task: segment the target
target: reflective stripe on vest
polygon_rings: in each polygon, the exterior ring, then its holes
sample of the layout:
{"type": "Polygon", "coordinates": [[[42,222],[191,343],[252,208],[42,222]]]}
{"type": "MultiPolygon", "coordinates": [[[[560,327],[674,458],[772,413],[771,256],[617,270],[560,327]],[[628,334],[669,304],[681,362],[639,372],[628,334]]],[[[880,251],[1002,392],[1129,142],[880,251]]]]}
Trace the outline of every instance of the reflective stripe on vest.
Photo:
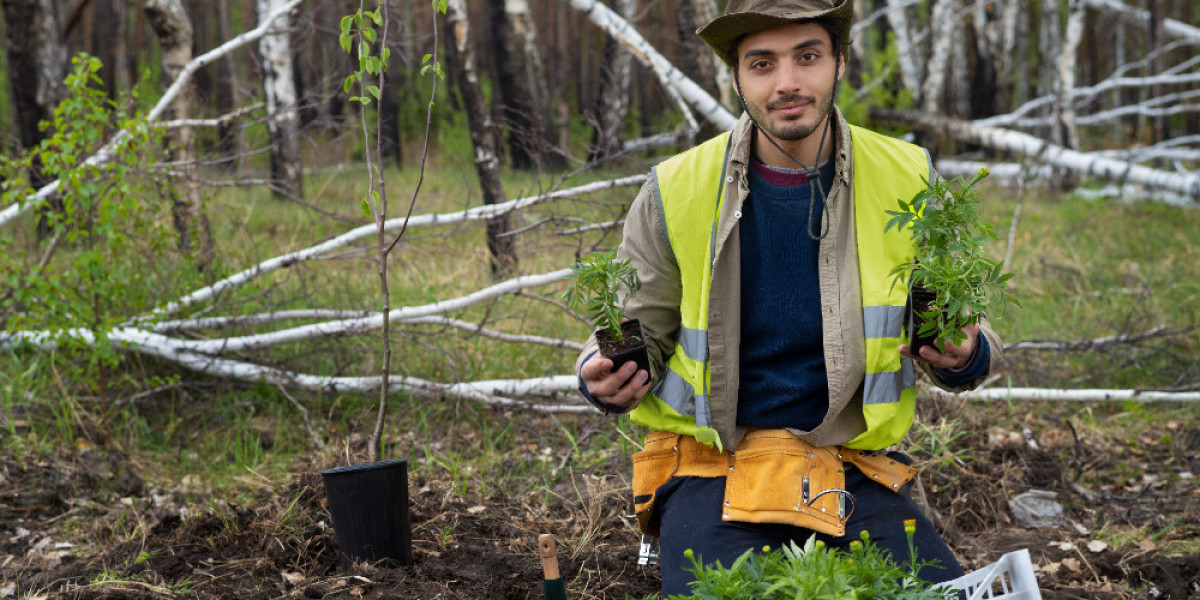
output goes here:
{"type": "MultiPolygon", "coordinates": [[[[863,411],[868,430],[847,444],[853,448],[878,449],[898,442],[911,427],[915,398],[913,365],[897,353],[904,323],[905,286],[892,287],[889,273],[894,266],[912,259],[913,251],[907,232],[884,232],[887,210],[896,208],[897,198],[909,199],[925,186],[924,174],[930,171],[925,150],[851,125],[855,176],[855,223],[862,285],[866,352],[863,411]]],[[[725,133],[658,165],[654,170],[667,237],[679,267],[682,291],[680,311],[681,326],[675,350],[667,362],[665,373],[644,401],[631,414],[632,420],[652,428],[691,435],[705,443],[723,446],[711,424],[708,390],[711,376],[708,367],[708,313],[716,227],[725,185],[730,133],[725,133]],[[700,176],[720,172],[720,177],[700,176]]]]}

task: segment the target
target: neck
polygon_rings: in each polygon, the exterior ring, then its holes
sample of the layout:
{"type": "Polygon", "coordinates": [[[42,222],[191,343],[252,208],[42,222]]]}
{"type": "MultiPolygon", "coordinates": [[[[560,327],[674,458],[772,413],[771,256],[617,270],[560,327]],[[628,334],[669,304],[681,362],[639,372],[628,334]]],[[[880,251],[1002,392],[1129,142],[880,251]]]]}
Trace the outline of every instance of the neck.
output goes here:
{"type": "Polygon", "coordinates": [[[819,163],[829,160],[834,143],[834,128],[829,122],[833,115],[829,114],[809,136],[798,140],[781,140],[773,137],[775,144],[766,138],[769,134],[755,126],[753,133],[753,147],[756,154],[763,163],[772,167],[788,169],[802,168],[789,155],[802,163],[803,168],[812,167],[819,163]],[[781,152],[780,147],[787,153],[781,152]]]}

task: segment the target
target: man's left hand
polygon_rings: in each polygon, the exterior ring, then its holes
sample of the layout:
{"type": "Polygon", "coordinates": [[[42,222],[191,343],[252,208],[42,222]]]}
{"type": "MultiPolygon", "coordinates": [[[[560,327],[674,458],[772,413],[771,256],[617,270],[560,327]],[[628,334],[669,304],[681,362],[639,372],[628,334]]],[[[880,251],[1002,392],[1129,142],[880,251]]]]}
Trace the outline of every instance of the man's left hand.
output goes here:
{"type": "Polygon", "coordinates": [[[904,356],[912,359],[926,362],[943,369],[961,369],[967,366],[974,351],[977,340],[979,329],[977,325],[970,325],[961,330],[968,335],[961,345],[955,345],[947,341],[945,345],[945,353],[939,352],[936,346],[928,345],[921,347],[920,355],[914,355],[910,353],[911,347],[907,344],[902,344],[899,348],[899,352],[904,356]]]}

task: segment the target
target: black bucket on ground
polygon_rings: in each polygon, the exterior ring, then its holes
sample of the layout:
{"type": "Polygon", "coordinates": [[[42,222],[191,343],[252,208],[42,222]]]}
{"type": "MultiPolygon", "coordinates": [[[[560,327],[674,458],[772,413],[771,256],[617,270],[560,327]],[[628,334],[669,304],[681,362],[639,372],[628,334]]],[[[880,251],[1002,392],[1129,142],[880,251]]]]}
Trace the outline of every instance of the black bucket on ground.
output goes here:
{"type": "Polygon", "coordinates": [[[355,561],[392,565],[412,565],[411,523],[409,519],[407,459],[398,459],[329,469],[321,472],[343,568],[349,570],[355,561]]]}

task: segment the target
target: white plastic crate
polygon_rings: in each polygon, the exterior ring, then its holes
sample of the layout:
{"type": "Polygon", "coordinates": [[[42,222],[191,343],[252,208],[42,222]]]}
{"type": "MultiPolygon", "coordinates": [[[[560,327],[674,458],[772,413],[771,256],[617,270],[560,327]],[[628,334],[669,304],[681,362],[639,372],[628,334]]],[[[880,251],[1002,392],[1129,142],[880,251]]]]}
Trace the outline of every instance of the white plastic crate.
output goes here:
{"type": "Polygon", "coordinates": [[[1042,600],[1028,549],[1022,549],[1004,554],[998,561],[940,585],[964,592],[966,600],[1042,600]]]}

